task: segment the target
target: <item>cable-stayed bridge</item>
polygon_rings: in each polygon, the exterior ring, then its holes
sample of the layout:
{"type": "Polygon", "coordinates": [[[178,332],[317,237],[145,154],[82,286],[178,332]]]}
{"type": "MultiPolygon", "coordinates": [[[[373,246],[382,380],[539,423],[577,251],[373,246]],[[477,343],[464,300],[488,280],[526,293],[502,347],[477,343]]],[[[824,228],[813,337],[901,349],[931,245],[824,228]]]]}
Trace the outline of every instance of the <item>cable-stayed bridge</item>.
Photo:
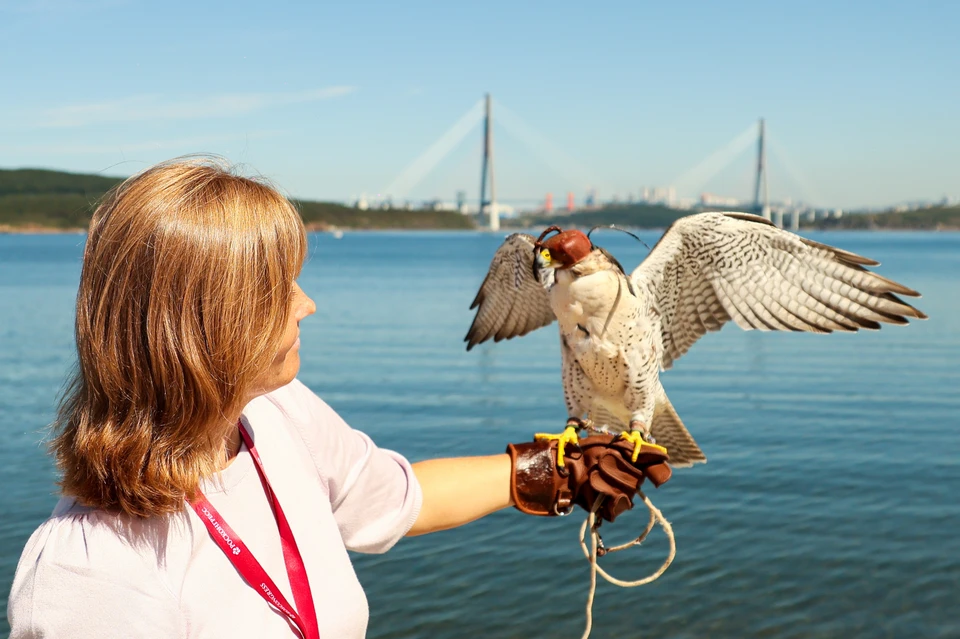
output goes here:
{"type": "Polygon", "coordinates": [[[791,165],[782,149],[771,136],[764,120],[749,125],[721,147],[677,176],[666,186],[644,188],[641,192],[619,197],[613,189],[605,188],[603,179],[563,150],[508,108],[487,95],[474,104],[418,156],[414,159],[382,190],[378,199],[370,202],[363,201],[362,206],[390,205],[394,202],[409,200],[426,178],[436,171],[453,152],[481,128],[480,187],[476,204],[468,203],[463,189],[458,191],[455,205],[432,201],[431,205],[440,208],[457,208],[462,212],[478,212],[489,220],[490,229],[498,229],[500,213],[521,210],[550,212],[554,209],[553,194],[497,199],[494,154],[494,126],[517,141],[567,187],[565,199],[558,208],[575,209],[592,208],[611,203],[647,202],[679,208],[699,208],[753,210],[782,226],[784,213],[789,213],[791,225],[796,227],[801,213],[813,214],[810,206],[788,202],[771,203],[768,190],[768,155],[777,158],[778,177],[789,183],[809,201],[815,198],[808,182],[791,165]],[[743,191],[743,177],[752,178],[748,196],[739,198],[718,196],[703,192],[704,188],[736,162],[741,162],[750,147],[756,147],[756,162],[751,165],[749,176],[741,175],[738,191],[743,191]],[[611,197],[605,202],[599,201],[598,190],[611,197]]]}

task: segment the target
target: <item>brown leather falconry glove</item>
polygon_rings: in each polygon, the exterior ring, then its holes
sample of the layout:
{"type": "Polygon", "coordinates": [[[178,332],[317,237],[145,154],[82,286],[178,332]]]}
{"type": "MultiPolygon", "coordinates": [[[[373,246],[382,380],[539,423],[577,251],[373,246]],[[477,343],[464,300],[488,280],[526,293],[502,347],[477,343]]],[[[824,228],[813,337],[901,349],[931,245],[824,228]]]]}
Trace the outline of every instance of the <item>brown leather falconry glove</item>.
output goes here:
{"type": "Polygon", "coordinates": [[[562,469],[557,466],[557,440],[517,444],[508,444],[507,451],[512,461],[511,494],[516,508],[525,513],[546,516],[568,514],[575,503],[589,511],[600,496],[605,498],[598,512],[599,517],[611,522],[624,511],[633,507],[633,497],[646,477],[657,487],[669,480],[671,473],[667,455],[658,447],[643,444],[636,462],[631,461],[634,445],[613,435],[595,435],[579,440],[579,446],[567,444],[562,469]]]}

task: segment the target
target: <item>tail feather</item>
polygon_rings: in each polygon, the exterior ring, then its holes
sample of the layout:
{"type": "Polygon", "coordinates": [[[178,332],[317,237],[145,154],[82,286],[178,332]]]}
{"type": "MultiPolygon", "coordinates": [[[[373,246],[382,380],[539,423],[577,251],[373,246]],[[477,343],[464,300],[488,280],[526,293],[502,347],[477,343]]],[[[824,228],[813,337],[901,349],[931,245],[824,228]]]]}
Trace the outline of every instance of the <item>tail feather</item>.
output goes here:
{"type": "Polygon", "coordinates": [[[706,463],[706,457],[686,428],[664,392],[660,392],[654,412],[651,428],[651,433],[658,444],[667,448],[670,465],[674,467],[687,467],[697,463],[706,463]]]}
{"type": "MultiPolygon", "coordinates": [[[[689,467],[696,463],[706,463],[706,457],[688,431],[663,391],[661,389],[656,403],[651,426],[651,434],[657,443],[667,448],[670,465],[674,467],[689,467]]],[[[620,433],[628,428],[627,424],[610,410],[599,402],[595,402],[590,411],[588,416],[593,423],[593,429],[598,432],[609,433],[620,433]]]]}

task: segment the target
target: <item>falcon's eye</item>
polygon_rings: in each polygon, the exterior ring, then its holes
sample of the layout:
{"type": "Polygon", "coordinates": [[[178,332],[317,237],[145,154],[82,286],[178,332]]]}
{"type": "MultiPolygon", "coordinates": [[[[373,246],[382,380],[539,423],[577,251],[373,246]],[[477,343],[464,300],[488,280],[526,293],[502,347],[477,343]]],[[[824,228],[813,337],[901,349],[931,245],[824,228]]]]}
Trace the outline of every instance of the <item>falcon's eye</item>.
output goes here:
{"type": "Polygon", "coordinates": [[[546,262],[550,262],[551,258],[550,252],[547,248],[543,248],[540,253],[542,257],[546,262]]]}

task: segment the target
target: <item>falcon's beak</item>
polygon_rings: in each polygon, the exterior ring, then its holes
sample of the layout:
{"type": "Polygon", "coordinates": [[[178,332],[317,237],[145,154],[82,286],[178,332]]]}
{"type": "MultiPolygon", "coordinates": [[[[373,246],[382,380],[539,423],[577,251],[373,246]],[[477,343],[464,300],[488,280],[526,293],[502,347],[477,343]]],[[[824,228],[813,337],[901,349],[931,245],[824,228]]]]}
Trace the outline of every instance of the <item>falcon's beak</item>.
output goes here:
{"type": "Polygon", "coordinates": [[[539,270],[545,268],[555,268],[555,264],[554,264],[549,250],[545,248],[541,248],[535,251],[533,270],[534,278],[539,282],[539,270]]]}

